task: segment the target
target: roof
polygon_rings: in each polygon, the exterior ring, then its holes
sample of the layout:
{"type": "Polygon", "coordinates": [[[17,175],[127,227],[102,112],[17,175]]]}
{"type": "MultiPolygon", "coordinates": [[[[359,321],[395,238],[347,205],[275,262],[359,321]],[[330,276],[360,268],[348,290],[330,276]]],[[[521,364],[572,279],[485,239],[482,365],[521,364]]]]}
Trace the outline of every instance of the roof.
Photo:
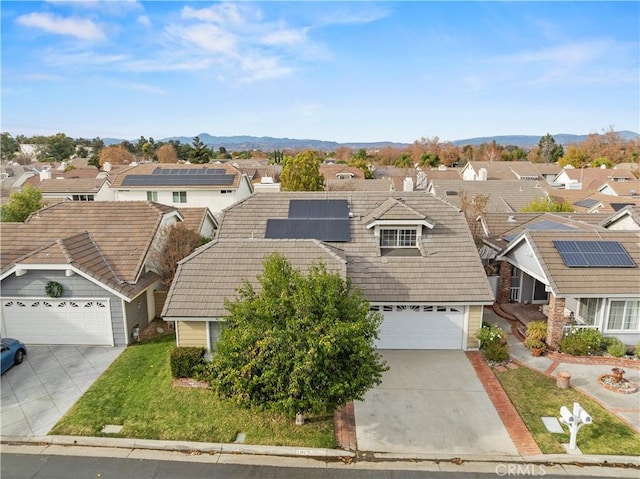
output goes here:
{"type": "Polygon", "coordinates": [[[102,187],[107,180],[106,178],[97,178],[80,178],[58,179],[49,179],[41,181],[39,188],[43,194],[64,194],[87,193],[97,193],[102,187]]]}
{"type": "Polygon", "coordinates": [[[603,184],[600,189],[601,189],[606,185],[614,191],[616,195],[620,196],[639,197],[640,195],[640,180],[634,179],[635,180],[616,181],[610,180],[603,184]]]}
{"type": "Polygon", "coordinates": [[[565,173],[568,178],[574,181],[582,184],[582,190],[596,190],[608,181],[614,178],[624,178],[630,180],[635,180],[636,178],[630,170],[622,169],[587,168],[577,169],[573,168],[566,168],[560,173],[565,173]]]}
{"type": "Polygon", "coordinates": [[[325,181],[326,189],[328,191],[394,191],[394,185],[392,180],[388,178],[384,179],[330,179],[325,181]]]}
{"type": "Polygon", "coordinates": [[[613,214],[616,210],[613,206],[618,203],[628,203],[640,205],[640,196],[636,197],[621,197],[602,193],[598,193],[593,190],[590,191],[582,189],[563,189],[553,188],[547,185],[545,189],[550,197],[555,201],[562,203],[567,202],[572,205],[574,211],[579,213],[594,212],[605,214],[613,214]]]}
{"type": "Polygon", "coordinates": [[[460,207],[463,193],[470,199],[480,194],[489,196],[486,209],[487,213],[502,213],[517,212],[529,204],[535,199],[546,196],[546,192],[542,189],[537,181],[507,180],[474,181],[437,179],[430,183],[430,190],[434,195],[460,207]]]}
{"type": "MultiPolygon", "coordinates": [[[[629,232],[604,230],[594,231],[565,232],[531,231],[525,232],[522,239],[527,241],[538,261],[555,295],[560,297],[573,296],[604,295],[640,295],[640,271],[637,266],[632,268],[566,267],[561,257],[553,242],[558,240],[579,241],[618,241],[637,264],[640,257],[640,234],[636,232],[629,232]]],[[[510,249],[515,248],[515,243],[507,249],[507,256],[510,249]]]]}
{"type": "MultiPolygon", "coordinates": [[[[464,216],[455,207],[422,192],[401,193],[353,192],[323,192],[319,193],[285,192],[279,194],[257,193],[224,210],[218,236],[220,246],[211,246],[212,252],[207,254],[207,262],[199,259],[208,249],[201,250],[185,260],[179,270],[169,295],[168,304],[173,303],[173,296],[190,298],[179,307],[173,304],[165,312],[174,317],[192,316],[194,310],[203,311],[211,306],[213,300],[218,305],[216,311],[221,311],[224,300],[223,294],[232,294],[236,286],[225,274],[222,282],[216,265],[220,264],[238,271],[231,278],[235,281],[239,275],[246,276],[260,270],[260,264],[250,269],[244,259],[246,254],[259,255],[276,247],[290,248],[292,254],[303,240],[265,240],[267,219],[288,218],[290,199],[343,199],[348,201],[350,216],[350,241],[319,243],[346,262],[347,275],[361,290],[370,302],[433,302],[488,303],[493,301],[493,295],[464,216]],[[428,217],[434,226],[423,235],[420,245],[423,254],[415,256],[381,256],[377,238],[367,225],[372,213],[384,214],[387,220],[395,204],[405,219],[409,213],[413,220],[428,217]],[[182,282],[182,271],[191,268],[192,261],[196,280],[182,282]],[[216,262],[213,267],[209,261],[215,252],[216,262]],[[224,291],[219,289],[224,281],[224,291]]],[[[319,259],[326,256],[325,249],[311,248],[319,259]]],[[[313,259],[307,255],[305,261],[313,259]]]]}
{"type": "Polygon", "coordinates": [[[43,209],[31,215],[25,223],[2,223],[0,261],[2,272],[6,271],[18,262],[41,263],[59,262],[84,268],[94,277],[103,277],[104,263],[110,268],[117,283],[135,284],[143,272],[143,268],[150,246],[165,215],[178,211],[174,208],[149,202],[80,202],[66,201],[43,209]],[[79,234],[84,234],[81,247],[69,250],[70,244],[78,245],[78,239],[72,239],[79,234]],[[66,254],[67,249],[74,254],[66,254]],[[101,260],[96,260],[98,252],[101,260]]]}
{"type": "Polygon", "coordinates": [[[478,174],[479,170],[483,168],[487,170],[487,180],[519,180],[523,177],[527,177],[527,179],[539,179],[540,173],[536,166],[532,163],[527,161],[471,161],[467,164],[478,174]]]}
{"type": "Polygon", "coordinates": [[[341,164],[328,164],[324,163],[319,166],[319,172],[324,176],[325,180],[336,179],[338,174],[347,174],[351,175],[351,178],[358,179],[365,179],[364,171],[359,168],[341,164]]]}
{"type": "Polygon", "coordinates": [[[210,215],[208,208],[204,207],[191,207],[189,208],[180,208],[179,211],[183,218],[182,225],[187,228],[200,233],[208,215],[210,215]]]}
{"type": "Polygon", "coordinates": [[[111,189],[148,189],[152,186],[156,188],[194,187],[210,189],[233,189],[238,187],[243,174],[236,168],[229,163],[221,164],[168,164],[146,163],[121,169],[112,176],[111,189]],[[209,184],[194,184],[193,180],[201,177],[208,179],[214,176],[234,176],[223,183],[209,184]],[[223,175],[194,174],[204,172],[208,170],[223,170],[223,175]],[[158,178],[158,182],[151,185],[144,181],[137,181],[145,178],[158,178]],[[172,175],[159,173],[169,173],[170,170],[186,172],[184,174],[172,175]],[[166,183],[159,182],[162,179],[167,179],[166,183]],[[186,174],[189,169],[193,174],[186,174]]]}

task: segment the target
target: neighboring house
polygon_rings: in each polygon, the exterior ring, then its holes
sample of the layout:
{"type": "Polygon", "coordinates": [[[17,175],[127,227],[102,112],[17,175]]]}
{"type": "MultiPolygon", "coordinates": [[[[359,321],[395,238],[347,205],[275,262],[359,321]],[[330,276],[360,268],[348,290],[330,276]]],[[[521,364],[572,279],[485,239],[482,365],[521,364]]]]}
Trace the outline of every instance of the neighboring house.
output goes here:
{"type": "Polygon", "coordinates": [[[59,179],[46,179],[40,182],[39,188],[42,194],[42,198],[46,201],[50,199],[57,200],[63,200],[68,199],[74,201],[114,201],[114,192],[110,189],[108,180],[105,178],[89,178],[85,179],[79,178],[71,178],[69,179],[61,178],[59,179]]]}
{"type": "Polygon", "coordinates": [[[608,182],[620,182],[637,180],[630,170],[621,169],[591,168],[582,168],[578,169],[565,167],[551,182],[551,185],[559,188],[585,190],[596,192],[602,185],[608,182]]]}
{"type": "Polygon", "coordinates": [[[604,228],[615,231],[640,231],[640,207],[636,206],[626,206],[608,218],[601,222],[601,226],[604,228]]]}
{"type": "Polygon", "coordinates": [[[215,215],[227,207],[249,196],[253,190],[249,178],[230,164],[209,164],[203,165],[181,164],[164,164],[148,163],[121,169],[112,176],[111,188],[115,193],[115,201],[151,201],[180,208],[187,207],[207,207],[215,215]]]}
{"type": "Polygon", "coordinates": [[[610,215],[628,205],[640,205],[640,197],[621,197],[600,193],[594,190],[570,189],[559,189],[546,185],[547,194],[556,202],[561,203],[569,203],[577,213],[590,213],[610,215]]]}
{"type": "Polygon", "coordinates": [[[218,225],[217,221],[208,208],[180,208],[179,211],[183,218],[182,224],[187,228],[197,232],[201,236],[207,238],[214,239],[217,233],[218,225]]]}
{"type": "Polygon", "coordinates": [[[530,180],[535,181],[543,179],[537,168],[533,163],[526,161],[470,161],[462,168],[461,173],[463,180],[468,181],[503,180],[530,180]]]}
{"type": "Polygon", "coordinates": [[[272,252],[281,252],[297,268],[306,269],[313,261],[324,261],[328,268],[351,280],[363,292],[373,311],[379,311],[384,317],[377,343],[379,349],[477,349],[478,345],[475,335],[481,326],[484,306],[492,304],[494,297],[465,219],[459,210],[444,202],[423,193],[361,192],[323,192],[319,193],[257,193],[224,211],[217,240],[203,247],[181,262],[169,292],[162,315],[165,321],[175,322],[178,346],[204,346],[214,351],[220,323],[226,316],[225,301],[234,299],[243,278],[256,285],[256,275],[262,272],[262,260],[272,252]]]}
{"type": "Polygon", "coordinates": [[[498,257],[501,261],[499,302],[510,301],[540,303],[548,319],[548,343],[555,348],[565,332],[570,327],[599,329],[605,336],[615,336],[628,345],[636,345],[640,338],[640,272],[637,262],[640,258],[640,233],[632,231],[615,231],[600,229],[591,231],[558,227],[538,230],[526,229],[510,241],[498,257]],[[518,295],[514,298],[513,287],[520,287],[518,295]]]}
{"type": "Polygon", "coordinates": [[[553,163],[532,163],[542,178],[550,184],[558,174],[562,171],[561,167],[553,163]]]}
{"type": "Polygon", "coordinates": [[[462,207],[462,199],[465,194],[469,202],[477,195],[489,196],[485,212],[492,213],[509,213],[519,211],[537,198],[547,197],[547,194],[537,181],[506,180],[474,181],[437,179],[430,182],[427,193],[447,201],[458,207],[462,207]]]}
{"type": "Polygon", "coordinates": [[[177,222],[183,219],[175,208],[149,202],[132,202],[126,206],[113,202],[80,202],[66,201],[33,213],[24,223],[2,223],[0,259],[2,336],[17,337],[29,344],[70,344],[124,346],[133,340],[135,331],[143,328],[160,311],[155,311],[154,290],[163,285],[150,263],[149,254],[163,227],[177,222]],[[52,298],[45,292],[48,282],[58,282],[62,287],[62,296],[52,298]]]}
{"type": "Polygon", "coordinates": [[[362,169],[342,164],[328,164],[324,163],[319,166],[319,171],[323,176],[325,180],[325,186],[329,180],[337,180],[365,179],[365,175],[362,169]]]}
{"type": "Polygon", "coordinates": [[[427,174],[419,167],[400,168],[392,166],[384,166],[373,170],[373,175],[375,179],[390,179],[393,183],[393,187],[395,191],[407,191],[408,184],[408,180],[411,180],[412,190],[425,190],[427,187],[427,174]]]}
{"type": "Polygon", "coordinates": [[[602,185],[598,190],[598,192],[609,195],[624,197],[631,197],[640,198],[640,180],[635,179],[621,182],[609,181],[602,185]]]}
{"type": "Polygon", "coordinates": [[[392,180],[388,178],[384,179],[338,179],[326,180],[325,185],[326,191],[394,191],[395,188],[392,180]]]}

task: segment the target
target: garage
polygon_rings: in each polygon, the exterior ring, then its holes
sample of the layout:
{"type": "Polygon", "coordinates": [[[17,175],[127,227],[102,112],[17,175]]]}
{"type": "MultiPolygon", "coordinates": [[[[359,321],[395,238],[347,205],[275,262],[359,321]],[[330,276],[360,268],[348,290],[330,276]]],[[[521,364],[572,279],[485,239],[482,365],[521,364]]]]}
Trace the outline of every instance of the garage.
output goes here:
{"type": "Polygon", "coordinates": [[[80,300],[8,298],[3,298],[2,305],[2,330],[3,336],[18,338],[28,344],[48,344],[101,345],[114,346],[109,300],[80,300]]]}
{"type": "Polygon", "coordinates": [[[377,349],[431,349],[458,350],[463,349],[464,329],[464,307],[458,306],[428,305],[400,305],[384,304],[386,305],[373,305],[370,309],[381,312],[384,316],[384,320],[380,326],[379,339],[376,344],[377,349]]]}

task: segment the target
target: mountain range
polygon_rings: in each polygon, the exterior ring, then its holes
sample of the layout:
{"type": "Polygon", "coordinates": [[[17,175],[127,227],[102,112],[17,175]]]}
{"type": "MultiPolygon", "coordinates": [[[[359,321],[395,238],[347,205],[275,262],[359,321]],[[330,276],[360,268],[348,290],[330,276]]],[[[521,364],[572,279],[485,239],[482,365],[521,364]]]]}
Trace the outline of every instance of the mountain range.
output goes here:
{"type": "MultiPolygon", "coordinates": [[[[373,142],[352,142],[342,143],[330,141],[307,139],[298,139],[249,136],[245,135],[237,136],[214,136],[207,133],[199,133],[200,140],[208,146],[216,149],[223,146],[228,150],[242,151],[247,150],[254,150],[268,151],[290,149],[311,149],[325,151],[332,151],[339,147],[347,147],[353,149],[380,149],[386,147],[403,148],[409,145],[408,143],[391,142],[387,141],[373,142]]],[[[450,142],[458,146],[473,145],[495,142],[504,146],[513,145],[525,148],[537,145],[542,136],[528,135],[500,135],[496,136],[478,137],[457,140],[450,142]]],[[[589,135],[561,134],[552,134],[558,144],[565,145],[584,141],[589,135]]],[[[171,140],[176,140],[185,143],[191,144],[194,137],[177,136],[164,138],[158,141],[167,142],[171,140]]],[[[638,133],[630,131],[619,131],[618,134],[626,141],[640,137],[638,133]]],[[[117,144],[125,140],[113,138],[103,138],[105,145],[117,144]]]]}

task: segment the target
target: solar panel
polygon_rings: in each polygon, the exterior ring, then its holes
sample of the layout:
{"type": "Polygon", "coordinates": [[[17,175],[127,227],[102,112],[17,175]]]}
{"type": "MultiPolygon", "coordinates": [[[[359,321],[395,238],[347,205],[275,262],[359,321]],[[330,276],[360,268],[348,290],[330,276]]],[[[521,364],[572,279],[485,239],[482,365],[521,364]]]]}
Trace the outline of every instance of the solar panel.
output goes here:
{"type": "Polygon", "coordinates": [[[290,200],[288,218],[349,218],[348,200],[323,199],[318,200],[290,200]]]}
{"type": "Polygon", "coordinates": [[[285,219],[268,219],[265,238],[270,239],[316,239],[320,241],[339,242],[348,242],[350,238],[349,219],[302,219],[298,218],[294,219],[287,218],[285,219]]]}
{"type": "Polygon", "coordinates": [[[186,175],[190,176],[209,175],[225,175],[227,171],[223,168],[166,168],[158,167],[153,170],[152,175],[186,175]]]}
{"type": "Polygon", "coordinates": [[[627,206],[634,205],[634,203],[612,203],[610,204],[612,208],[615,212],[621,211],[620,210],[627,206]]]}
{"type": "Polygon", "coordinates": [[[635,263],[621,244],[616,241],[577,241],[557,240],[552,242],[558,251],[565,266],[570,267],[636,267],[635,263]]]}
{"type": "Polygon", "coordinates": [[[598,204],[600,202],[597,200],[588,198],[575,202],[574,205],[587,208],[590,208],[598,204]]]}
{"type": "Polygon", "coordinates": [[[129,175],[124,178],[122,182],[122,186],[225,186],[232,185],[235,179],[235,175],[206,175],[200,174],[196,175],[182,174],[157,174],[155,175],[129,175]]]}

